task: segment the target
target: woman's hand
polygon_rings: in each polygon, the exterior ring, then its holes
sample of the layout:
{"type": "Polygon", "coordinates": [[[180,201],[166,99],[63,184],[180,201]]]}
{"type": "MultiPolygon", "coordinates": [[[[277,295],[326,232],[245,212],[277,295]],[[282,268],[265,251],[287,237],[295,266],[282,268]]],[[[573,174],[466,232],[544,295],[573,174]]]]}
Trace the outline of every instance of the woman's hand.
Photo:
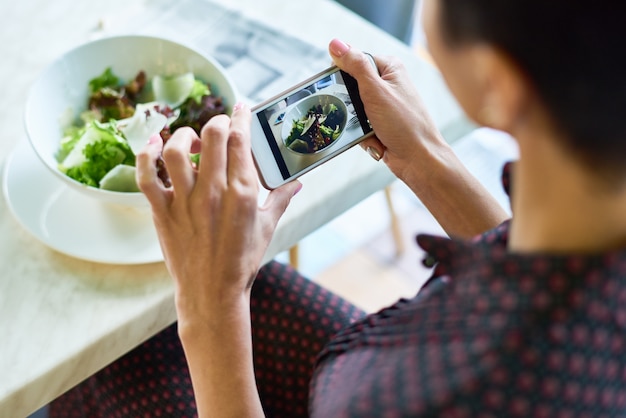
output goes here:
{"type": "Polygon", "coordinates": [[[176,283],[176,297],[179,320],[200,319],[212,308],[224,309],[225,305],[247,292],[258,269],[278,221],[301,184],[294,182],[271,192],[263,207],[258,207],[259,182],[250,147],[250,110],[236,105],[232,118],[222,115],[214,117],[203,127],[200,138],[189,128],[178,129],[164,147],[159,137],[151,141],[137,157],[138,183],[151,205],[154,220],[167,266],[176,283]],[[172,188],[165,188],[157,176],[155,163],[161,152],[172,183],[172,188]],[[189,152],[201,149],[201,161],[198,168],[191,165],[189,152]]]}
{"type": "Polygon", "coordinates": [[[357,81],[366,112],[377,137],[365,140],[360,145],[365,149],[370,148],[370,153],[375,159],[378,155],[399,178],[407,182],[418,181],[413,179],[416,175],[427,174],[428,170],[414,171],[415,166],[427,168],[432,159],[439,158],[439,154],[451,153],[450,148],[440,135],[438,130],[421,101],[420,97],[403,64],[395,59],[374,57],[378,71],[371,64],[369,57],[362,52],[351,48],[340,40],[333,40],[328,48],[336,65],[353,76],[357,81]]]}
{"type": "Polygon", "coordinates": [[[299,190],[300,183],[293,182],[271,192],[262,208],[258,207],[259,182],[251,154],[250,137],[250,110],[236,104],[231,118],[224,115],[214,117],[202,128],[200,139],[191,128],[179,128],[164,147],[160,137],[154,137],[137,157],[137,178],[139,186],[150,202],[154,220],[167,266],[175,282],[178,329],[191,375],[199,416],[232,416],[261,417],[263,413],[254,379],[249,302],[250,288],[278,221],[293,195],[299,190]],[[156,163],[161,153],[173,185],[167,189],[157,175],[156,163]],[[202,152],[199,167],[194,167],[190,160],[190,152],[202,152]]]}
{"type": "Polygon", "coordinates": [[[367,115],[376,134],[375,138],[365,140],[360,144],[374,157],[380,157],[394,173],[410,187],[428,208],[449,235],[468,238],[494,227],[506,219],[508,215],[491,195],[466,169],[440,134],[422,102],[403,65],[395,60],[375,57],[378,72],[372,65],[368,56],[338,40],[333,40],[328,47],[336,65],[354,77],[357,81],[367,115]]]}

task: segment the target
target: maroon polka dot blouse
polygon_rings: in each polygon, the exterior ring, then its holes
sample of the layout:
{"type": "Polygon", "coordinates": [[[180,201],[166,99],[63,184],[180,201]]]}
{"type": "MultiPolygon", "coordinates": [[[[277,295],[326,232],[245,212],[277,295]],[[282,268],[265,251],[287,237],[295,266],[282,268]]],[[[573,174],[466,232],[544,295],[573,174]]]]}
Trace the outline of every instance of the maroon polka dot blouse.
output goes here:
{"type": "Polygon", "coordinates": [[[313,417],[592,417],[626,416],[626,249],[600,254],[551,255],[545,254],[513,254],[507,251],[508,222],[470,242],[422,235],[417,238],[419,245],[437,262],[433,277],[414,299],[400,301],[393,306],[354,323],[337,335],[320,354],[311,386],[310,407],[313,417]]]}

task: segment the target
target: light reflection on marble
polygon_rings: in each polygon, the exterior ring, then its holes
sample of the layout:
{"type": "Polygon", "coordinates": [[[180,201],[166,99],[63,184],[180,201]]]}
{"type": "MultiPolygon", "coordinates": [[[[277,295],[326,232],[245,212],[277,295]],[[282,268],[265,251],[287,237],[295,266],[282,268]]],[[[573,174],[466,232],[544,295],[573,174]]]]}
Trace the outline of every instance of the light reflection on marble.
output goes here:
{"type": "MultiPolygon", "coordinates": [[[[0,416],[26,416],[174,321],[173,291],[164,263],[134,266],[105,265],[81,261],[53,251],[34,239],[11,215],[4,199],[0,199],[0,369],[0,416]]],[[[23,0],[0,2],[0,14],[6,24],[0,25],[0,79],[3,83],[0,105],[0,161],[4,160],[18,141],[26,140],[23,128],[23,108],[29,87],[46,65],[64,52],[91,37],[99,36],[98,27],[142,10],[146,5],[159,3],[136,0],[111,0],[104,2],[23,0]]],[[[323,49],[331,37],[342,37],[354,46],[374,53],[398,55],[406,62],[438,126],[445,128],[463,122],[458,107],[449,97],[437,73],[429,66],[424,64],[405,46],[329,1],[316,0],[316,10],[327,19],[293,19],[309,12],[310,2],[306,0],[283,1],[279,0],[219,0],[226,6],[239,8],[252,18],[266,22],[323,49]]],[[[270,259],[337,215],[389,183],[393,178],[382,165],[374,162],[358,149],[354,149],[303,178],[304,187],[284,217],[266,258],[270,259]]]]}

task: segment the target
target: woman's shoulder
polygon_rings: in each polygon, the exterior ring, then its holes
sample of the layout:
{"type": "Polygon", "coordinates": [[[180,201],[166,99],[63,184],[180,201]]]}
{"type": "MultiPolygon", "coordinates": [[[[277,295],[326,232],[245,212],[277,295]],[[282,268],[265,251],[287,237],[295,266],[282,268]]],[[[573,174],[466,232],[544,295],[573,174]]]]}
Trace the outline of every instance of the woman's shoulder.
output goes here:
{"type": "MultiPolygon", "coordinates": [[[[435,277],[415,298],[401,301],[356,323],[337,336],[325,349],[319,359],[312,387],[312,405],[319,412],[348,410],[358,417],[358,406],[368,402],[380,412],[398,409],[411,414],[452,411],[458,407],[505,416],[517,401],[532,405],[533,399],[552,409],[589,408],[582,397],[571,397],[571,385],[590,388],[595,391],[614,385],[623,386],[621,374],[617,373],[626,341],[626,250],[594,255],[511,254],[506,251],[507,223],[471,242],[424,236],[428,249],[439,256],[435,277]],[[512,388],[504,393],[502,387],[512,388]]],[[[588,409],[601,415],[607,410],[595,403],[588,409]]]]}

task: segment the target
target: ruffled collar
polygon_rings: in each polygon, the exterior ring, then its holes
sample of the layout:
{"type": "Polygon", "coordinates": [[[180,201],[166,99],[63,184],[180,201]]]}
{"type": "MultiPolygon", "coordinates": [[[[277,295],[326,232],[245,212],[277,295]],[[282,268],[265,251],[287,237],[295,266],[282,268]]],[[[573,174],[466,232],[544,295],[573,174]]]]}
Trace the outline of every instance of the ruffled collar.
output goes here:
{"type": "Polygon", "coordinates": [[[543,306],[547,309],[557,304],[580,304],[586,299],[595,298],[603,303],[595,308],[597,313],[610,310],[620,318],[621,325],[626,325],[626,248],[594,254],[511,253],[507,249],[510,221],[506,221],[498,227],[483,234],[472,240],[459,240],[422,234],[417,237],[418,244],[427,253],[426,258],[436,265],[430,282],[444,277],[451,282],[453,292],[463,294],[463,300],[472,301],[471,296],[497,291],[511,295],[509,305],[513,308],[523,304],[531,304],[535,309],[543,306]]]}

